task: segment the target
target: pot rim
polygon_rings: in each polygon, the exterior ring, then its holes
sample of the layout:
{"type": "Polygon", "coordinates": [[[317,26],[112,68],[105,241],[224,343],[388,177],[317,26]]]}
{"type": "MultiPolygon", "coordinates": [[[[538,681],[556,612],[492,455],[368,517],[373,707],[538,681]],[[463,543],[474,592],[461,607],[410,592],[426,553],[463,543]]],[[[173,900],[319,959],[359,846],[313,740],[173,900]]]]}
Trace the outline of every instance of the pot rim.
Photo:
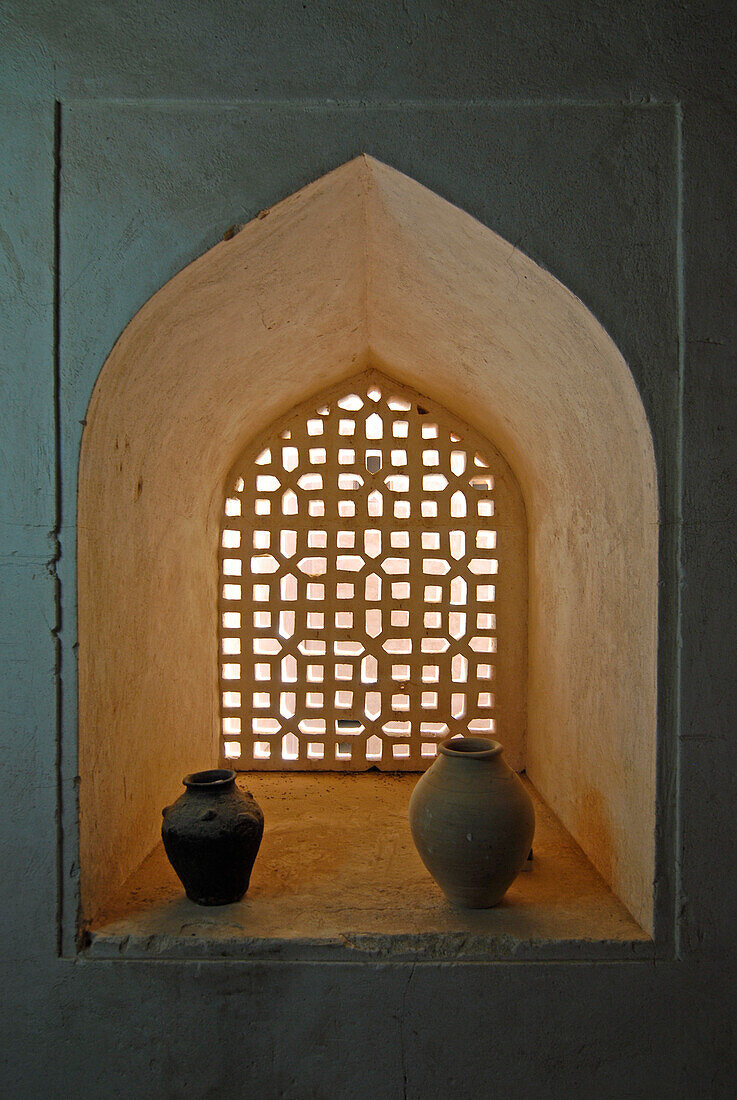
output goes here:
{"type": "Polygon", "coordinates": [[[475,736],[471,737],[456,736],[442,741],[439,745],[439,752],[445,755],[456,758],[487,759],[497,756],[503,751],[503,746],[498,742],[489,738],[475,736]]]}
{"type": "Polygon", "coordinates": [[[184,777],[182,782],[186,787],[204,790],[214,790],[221,789],[234,781],[237,773],[231,769],[209,769],[188,774],[184,777]]]}

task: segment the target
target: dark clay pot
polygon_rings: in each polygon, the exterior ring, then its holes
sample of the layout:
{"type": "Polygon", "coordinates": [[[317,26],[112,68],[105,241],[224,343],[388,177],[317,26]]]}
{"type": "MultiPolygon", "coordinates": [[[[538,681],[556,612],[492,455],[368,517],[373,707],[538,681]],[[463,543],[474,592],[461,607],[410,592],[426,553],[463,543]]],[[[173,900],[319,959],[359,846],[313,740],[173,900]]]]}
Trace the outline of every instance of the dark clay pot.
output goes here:
{"type": "Polygon", "coordinates": [[[262,811],[250,793],[240,791],[235,783],[235,772],[227,769],[213,769],[188,775],[182,780],[187,790],[171,805],[163,809],[162,837],[167,855],[190,900],[202,905],[221,905],[239,901],[248,889],[252,869],[262,839],[264,820],[262,811]]]}

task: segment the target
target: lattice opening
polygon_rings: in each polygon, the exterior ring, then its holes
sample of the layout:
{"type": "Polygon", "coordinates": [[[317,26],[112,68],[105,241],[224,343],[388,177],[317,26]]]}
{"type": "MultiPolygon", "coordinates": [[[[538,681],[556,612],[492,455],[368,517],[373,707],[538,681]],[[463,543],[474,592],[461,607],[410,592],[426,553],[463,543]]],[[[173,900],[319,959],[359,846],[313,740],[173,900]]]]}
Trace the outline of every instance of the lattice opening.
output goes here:
{"type": "MultiPolygon", "coordinates": [[[[524,692],[524,685],[497,682],[505,638],[497,626],[498,583],[521,586],[521,562],[505,570],[494,468],[502,465],[506,486],[512,474],[495,448],[443,408],[372,371],[350,384],[296,410],[246,450],[231,475],[221,531],[220,652],[222,746],[224,758],[237,768],[363,770],[418,770],[429,766],[443,737],[471,732],[498,734],[499,699],[504,692],[524,692]]],[[[524,530],[506,543],[523,546],[524,530]]]]}

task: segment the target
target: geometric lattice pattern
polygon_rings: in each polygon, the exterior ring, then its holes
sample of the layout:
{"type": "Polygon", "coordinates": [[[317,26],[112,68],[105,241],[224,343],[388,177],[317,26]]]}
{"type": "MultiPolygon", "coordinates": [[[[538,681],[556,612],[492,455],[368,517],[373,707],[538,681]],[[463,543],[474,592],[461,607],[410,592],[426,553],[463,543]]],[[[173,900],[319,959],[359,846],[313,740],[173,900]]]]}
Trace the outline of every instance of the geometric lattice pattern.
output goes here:
{"type": "Polygon", "coordinates": [[[440,739],[459,733],[495,731],[497,537],[493,473],[473,431],[444,410],[377,373],[369,371],[345,390],[297,409],[241,456],[228,490],[221,534],[220,651],[223,755],[233,767],[245,769],[420,770],[433,761],[440,739]]]}

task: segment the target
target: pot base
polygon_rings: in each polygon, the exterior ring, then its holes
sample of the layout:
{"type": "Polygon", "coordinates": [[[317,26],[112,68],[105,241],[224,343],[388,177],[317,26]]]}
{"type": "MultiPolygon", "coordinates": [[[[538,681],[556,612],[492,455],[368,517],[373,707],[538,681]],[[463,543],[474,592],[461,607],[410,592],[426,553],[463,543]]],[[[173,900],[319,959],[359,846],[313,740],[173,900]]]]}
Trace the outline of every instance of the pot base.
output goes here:
{"type": "Polygon", "coordinates": [[[186,892],[187,899],[199,905],[211,907],[222,906],[230,904],[235,904],[242,900],[247,891],[245,891],[239,895],[225,898],[201,897],[186,892]]]}
{"type": "Polygon", "coordinates": [[[457,908],[477,910],[492,908],[500,904],[503,899],[508,887],[505,887],[501,894],[494,894],[490,899],[488,895],[468,895],[463,897],[453,896],[443,889],[443,892],[450,904],[457,908]]]}

